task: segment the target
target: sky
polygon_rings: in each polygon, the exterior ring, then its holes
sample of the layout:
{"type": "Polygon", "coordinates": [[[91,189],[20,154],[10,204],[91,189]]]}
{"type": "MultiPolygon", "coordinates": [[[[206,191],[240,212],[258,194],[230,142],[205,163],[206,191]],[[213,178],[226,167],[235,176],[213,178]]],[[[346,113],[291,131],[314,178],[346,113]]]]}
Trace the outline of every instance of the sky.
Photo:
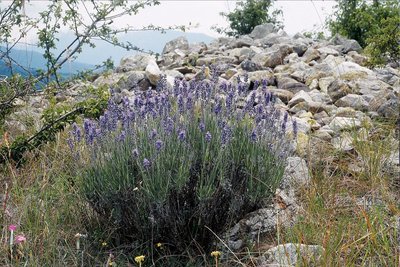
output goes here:
{"type": "MultiPolygon", "coordinates": [[[[150,23],[162,25],[175,25],[182,24],[186,25],[190,22],[194,25],[199,24],[198,28],[193,29],[192,31],[204,33],[215,37],[219,35],[216,32],[210,29],[213,25],[217,24],[224,27],[229,24],[224,17],[220,16],[219,12],[230,12],[234,10],[236,5],[236,1],[226,0],[185,1],[183,0],[171,1],[163,0],[159,6],[149,7],[144,10],[132,19],[138,25],[144,25],[150,23]]],[[[298,0],[287,1],[276,1],[273,6],[282,9],[285,31],[289,34],[293,35],[299,32],[308,31],[315,29],[321,29],[326,17],[333,12],[333,8],[337,3],[334,1],[324,1],[308,0],[304,1],[298,0]]]]}
{"type": "MultiPolygon", "coordinates": [[[[151,24],[160,26],[187,25],[192,24],[191,31],[204,33],[213,37],[220,36],[210,28],[214,25],[225,27],[229,24],[224,17],[220,16],[220,12],[230,12],[234,10],[236,5],[236,1],[230,0],[202,0],[198,1],[192,0],[160,0],[160,5],[154,6],[148,6],[133,17],[126,17],[115,20],[114,23],[116,27],[130,25],[139,28],[151,24]],[[195,29],[193,25],[198,25],[195,29]]],[[[328,15],[332,13],[336,2],[325,0],[278,0],[274,2],[274,7],[282,9],[283,13],[284,30],[291,35],[301,32],[315,30],[322,30],[323,24],[328,15]]],[[[44,10],[48,1],[42,0],[30,0],[26,5],[26,13],[29,15],[37,14],[38,10],[44,10]]],[[[0,1],[0,7],[3,7],[12,1],[0,1]]]]}

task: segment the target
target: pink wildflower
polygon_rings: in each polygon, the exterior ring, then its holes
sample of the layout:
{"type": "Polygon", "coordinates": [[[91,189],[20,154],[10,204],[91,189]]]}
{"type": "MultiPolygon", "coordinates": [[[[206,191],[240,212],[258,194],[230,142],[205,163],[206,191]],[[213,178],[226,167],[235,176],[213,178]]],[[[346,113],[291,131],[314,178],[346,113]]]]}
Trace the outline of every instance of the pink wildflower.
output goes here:
{"type": "Polygon", "coordinates": [[[15,238],[15,243],[17,244],[22,243],[26,241],[26,237],[23,235],[17,235],[15,238]]]}
{"type": "Polygon", "coordinates": [[[10,230],[8,231],[15,231],[17,227],[18,226],[11,224],[13,225],[10,225],[8,229],[10,230]]]}

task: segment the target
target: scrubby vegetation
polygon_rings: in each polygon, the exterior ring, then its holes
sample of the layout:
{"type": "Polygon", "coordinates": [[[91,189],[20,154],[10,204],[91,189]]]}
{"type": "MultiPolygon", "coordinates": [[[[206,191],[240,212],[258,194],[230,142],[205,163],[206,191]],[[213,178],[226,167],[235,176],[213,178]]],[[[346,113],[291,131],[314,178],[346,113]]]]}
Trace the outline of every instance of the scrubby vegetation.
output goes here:
{"type": "Polygon", "coordinates": [[[371,57],[370,62],[371,65],[381,65],[387,63],[388,61],[397,62],[400,57],[399,43],[400,21],[400,5],[398,1],[394,0],[375,1],[357,0],[346,1],[338,1],[335,12],[327,22],[332,35],[339,34],[349,38],[357,40],[362,47],[366,49],[367,54],[371,57]]]}

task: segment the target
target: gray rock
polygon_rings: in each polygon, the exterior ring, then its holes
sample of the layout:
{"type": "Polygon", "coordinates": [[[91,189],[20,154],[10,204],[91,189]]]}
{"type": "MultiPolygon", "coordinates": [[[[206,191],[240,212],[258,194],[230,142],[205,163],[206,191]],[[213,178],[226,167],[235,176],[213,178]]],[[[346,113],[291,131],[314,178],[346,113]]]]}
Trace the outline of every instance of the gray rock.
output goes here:
{"type": "Polygon", "coordinates": [[[325,104],[331,104],[332,102],[332,100],[328,94],[315,89],[310,92],[309,93],[309,94],[314,102],[317,102],[325,104]]]}
{"type": "Polygon", "coordinates": [[[147,66],[150,62],[155,61],[155,57],[147,54],[142,54],[140,53],[133,56],[130,56],[122,58],[120,64],[117,68],[116,71],[117,73],[133,71],[144,71],[147,66]]]}
{"type": "Polygon", "coordinates": [[[241,62],[240,67],[244,70],[248,72],[252,72],[264,69],[264,67],[259,64],[256,63],[250,60],[245,60],[241,62]]]}
{"type": "Polygon", "coordinates": [[[308,63],[314,60],[316,60],[320,58],[320,54],[319,51],[311,47],[310,46],[302,56],[303,60],[308,63]]]}
{"type": "Polygon", "coordinates": [[[326,93],[328,92],[328,88],[329,86],[335,79],[334,77],[328,76],[330,77],[326,77],[320,78],[318,82],[319,82],[319,87],[322,92],[326,93]]]}
{"type": "Polygon", "coordinates": [[[149,80],[152,85],[156,85],[160,78],[161,72],[158,66],[155,61],[152,61],[151,63],[150,61],[145,70],[145,72],[146,78],[149,80]]]}
{"type": "Polygon", "coordinates": [[[5,120],[4,123],[5,129],[10,132],[17,132],[18,134],[25,133],[26,133],[27,129],[27,126],[23,123],[21,121],[11,120],[5,120]]]}
{"type": "Polygon", "coordinates": [[[324,251],[324,247],[317,245],[311,245],[299,244],[287,243],[271,248],[263,255],[265,259],[265,261],[257,266],[259,267],[276,266],[280,266],[291,267],[298,266],[299,263],[303,264],[306,263],[306,266],[318,266],[322,255],[324,251]]]}
{"type": "Polygon", "coordinates": [[[245,47],[249,47],[253,45],[254,42],[252,38],[248,36],[240,36],[239,38],[235,40],[232,44],[232,47],[237,48],[245,47]]]}
{"type": "Polygon", "coordinates": [[[294,94],[292,92],[282,89],[269,88],[269,90],[274,96],[279,98],[282,102],[286,104],[293,98],[294,94]]]}
{"type": "Polygon", "coordinates": [[[208,49],[207,45],[203,42],[199,42],[201,43],[194,43],[189,45],[189,53],[193,53],[198,54],[202,53],[208,49]]]}
{"type": "Polygon", "coordinates": [[[262,80],[266,80],[268,86],[269,85],[274,85],[276,84],[274,75],[272,74],[274,73],[268,70],[259,70],[261,71],[256,71],[249,73],[248,72],[249,81],[257,81],[261,83],[262,80]]]}
{"type": "Polygon", "coordinates": [[[339,35],[335,35],[330,41],[330,43],[335,45],[339,45],[341,46],[341,50],[343,53],[347,53],[351,51],[361,52],[362,50],[362,48],[356,40],[348,39],[345,38],[339,35]]]}
{"type": "Polygon", "coordinates": [[[334,148],[341,151],[350,151],[354,149],[353,143],[353,139],[351,135],[347,132],[345,132],[341,134],[338,136],[332,139],[331,142],[334,148]]]}
{"type": "Polygon", "coordinates": [[[328,47],[322,47],[317,49],[319,53],[325,55],[325,57],[328,55],[339,56],[339,52],[336,50],[332,48],[328,47]]]}
{"type": "Polygon", "coordinates": [[[268,34],[276,32],[276,29],[274,25],[270,23],[265,23],[267,24],[264,24],[256,26],[250,34],[251,35],[248,35],[254,39],[260,39],[266,37],[268,34]]]}
{"type": "Polygon", "coordinates": [[[282,76],[277,76],[276,78],[277,82],[277,86],[279,89],[283,89],[293,92],[291,93],[296,93],[302,90],[306,92],[310,91],[308,87],[304,84],[297,81],[291,78],[282,76]]]}
{"type": "Polygon", "coordinates": [[[301,102],[312,102],[312,98],[311,97],[308,93],[302,90],[300,91],[294,95],[294,97],[289,101],[288,106],[291,107],[292,107],[297,104],[301,102]]]}
{"type": "Polygon", "coordinates": [[[285,190],[289,190],[289,191],[300,186],[308,185],[311,181],[311,178],[309,174],[309,170],[307,164],[305,160],[299,157],[289,157],[287,160],[287,166],[285,167],[284,174],[282,179],[280,188],[284,189],[285,190]]]}
{"type": "Polygon", "coordinates": [[[289,46],[281,45],[283,46],[275,46],[263,53],[257,54],[252,58],[252,61],[256,63],[265,67],[269,67],[273,68],[279,65],[283,64],[284,58],[293,51],[292,50],[289,46]]]}
{"type": "Polygon", "coordinates": [[[295,43],[293,46],[293,51],[300,57],[302,57],[307,50],[308,48],[306,44],[302,43],[295,43]]]}
{"type": "Polygon", "coordinates": [[[345,96],[352,91],[350,89],[349,87],[344,81],[340,80],[334,80],[334,81],[330,83],[327,89],[327,92],[330,98],[335,102],[339,99],[345,96]]]}
{"type": "Polygon", "coordinates": [[[341,98],[335,102],[335,105],[339,107],[351,107],[355,109],[355,110],[366,111],[368,110],[369,104],[361,95],[351,94],[349,94],[341,98]]]}
{"type": "Polygon", "coordinates": [[[328,126],[335,132],[339,132],[343,130],[349,130],[347,129],[357,128],[361,127],[361,122],[360,120],[356,118],[340,117],[335,117],[328,126]]]}
{"type": "Polygon", "coordinates": [[[389,118],[398,119],[399,117],[400,108],[399,103],[399,99],[393,98],[386,102],[381,106],[380,106],[378,110],[377,109],[378,114],[386,118],[389,118]]]}
{"type": "Polygon", "coordinates": [[[215,64],[222,63],[231,64],[237,61],[238,60],[234,57],[228,56],[206,56],[208,57],[199,58],[196,62],[196,66],[210,66],[211,64],[215,64]]]}
{"type": "Polygon", "coordinates": [[[375,75],[372,73],[374,72],[369,69],[361,66],[356,63],[352,62],[344,61],[346,60],[342,57],[336,57],[332,55],[328,55],[323,61],[326,65],[327,64],[335,76],[340,77],[347,77],[352,79],[357,78],[361,78],[366,77],[369,75],[375,75]]]}
{"type": "Polygon", "coordinates": [[[370,76],[359,78],[354,79],[348,83],[349,87],[351,88],[353,92],[356,92],[363,95],[367,95],[380,96],[383,94],[381,93],[386,93],[391,90],[391,89],[390,85],[389,85],[384,82],[377,79],[372,75],[373,76],[370,76]]]}
{"type": "Polygon", "coordinates": [[[187,39],[183,36],[181,36],[166,43],[162,52],[162,55],[170,53],[176,50],[176,49],[183,50],[189,50],[189,44],[187,39]]]}

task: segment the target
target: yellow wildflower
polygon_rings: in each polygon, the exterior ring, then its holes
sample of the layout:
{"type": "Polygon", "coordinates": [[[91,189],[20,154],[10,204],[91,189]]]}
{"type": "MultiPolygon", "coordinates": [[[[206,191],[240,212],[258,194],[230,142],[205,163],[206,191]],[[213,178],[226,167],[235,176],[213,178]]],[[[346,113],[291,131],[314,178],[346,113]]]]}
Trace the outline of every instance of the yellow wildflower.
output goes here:
{"type": "Polygon", "coordinates": [[[140,256],[135,257],[135,259],[134,259],[137,264],[138,262],[140,266],[143,261],[144,261],[145,257],[144,255],[140,255],[140,256]]]}
{"type": "Polygon", "coordinates": [[[212,251],[211,254],[212,257],[219,257],[221,254],[221,252],[219,251],[212,251]]]}

